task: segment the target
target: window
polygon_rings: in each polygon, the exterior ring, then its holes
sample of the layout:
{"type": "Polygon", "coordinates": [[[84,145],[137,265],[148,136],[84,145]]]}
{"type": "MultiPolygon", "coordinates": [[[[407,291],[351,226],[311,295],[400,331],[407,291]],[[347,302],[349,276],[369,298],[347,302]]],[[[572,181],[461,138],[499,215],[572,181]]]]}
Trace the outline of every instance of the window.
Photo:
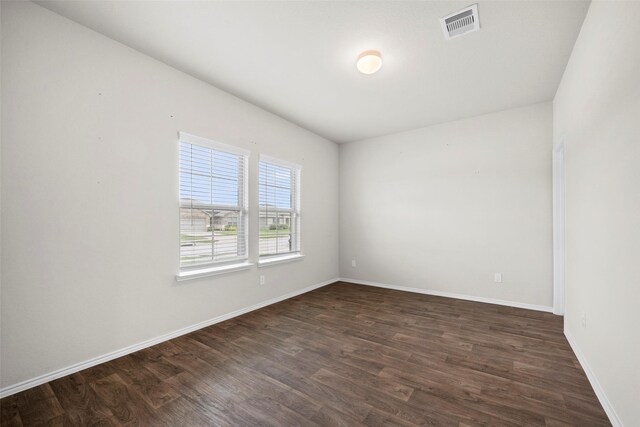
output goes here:
{"type": "Polygon", "coordinates": [[[243,261],[247,259],[246,169],[248,152],[191,135],[180,133],[179,173],[180,219],[180,266],[182,270],[243,261]]]}
{"type": "Polygon", "coordinates": [[[301,170],[299,166],[262,156],[259,165],[259,256],[264,257],[276,255],[299,253],[300,249],[300,178],[301,170]]]}

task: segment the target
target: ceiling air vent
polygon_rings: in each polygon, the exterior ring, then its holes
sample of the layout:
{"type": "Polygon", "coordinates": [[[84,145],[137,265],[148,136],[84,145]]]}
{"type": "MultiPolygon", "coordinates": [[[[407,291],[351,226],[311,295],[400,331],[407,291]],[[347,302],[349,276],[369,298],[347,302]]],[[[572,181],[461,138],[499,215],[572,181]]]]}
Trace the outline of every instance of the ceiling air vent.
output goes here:
{"type": "Polygon", "coordinates": [[[440,19],[441,25],[446,40],[457,37],[467,33],[479,30],[480,27],[477,4],[475,4],[464,9],[444,17],[440,19]]]}

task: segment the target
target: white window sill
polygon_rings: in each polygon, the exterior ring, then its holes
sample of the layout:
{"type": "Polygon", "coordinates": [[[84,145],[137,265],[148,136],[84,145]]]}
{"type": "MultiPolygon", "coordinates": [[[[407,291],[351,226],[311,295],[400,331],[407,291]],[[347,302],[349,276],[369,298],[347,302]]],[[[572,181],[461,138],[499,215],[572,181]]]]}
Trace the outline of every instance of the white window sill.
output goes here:
{"type": "Polygon", "coordinates": [[[262,259],[258,260],[258,268],[266,267],[278,264],[296,261],[303,259],[305,255],[298,253],[294,254],[289,254],[282,256],[277,256],[269,257],[262,259]]]}
{"type": "Polygon", "coordinates": [[[176,281],[182,281],[216,275],[224,274],[232,272],[250,269],[254,264],[247,262],[241,262],[243,263],[232,264],[221,266],[192,270],[187,270],[179,272],[176,276],[176,281]]]}

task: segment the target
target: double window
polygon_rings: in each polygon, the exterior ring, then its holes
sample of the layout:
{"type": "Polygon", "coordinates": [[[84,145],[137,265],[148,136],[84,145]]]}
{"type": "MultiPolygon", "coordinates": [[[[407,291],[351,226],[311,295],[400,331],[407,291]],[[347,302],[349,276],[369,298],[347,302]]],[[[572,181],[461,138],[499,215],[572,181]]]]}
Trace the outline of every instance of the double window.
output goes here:
{"type": "MultiPolygon", "coordinates": [[[[224,271],[235,268],[248,268],[248,246],[247,173],[249,152],[185,133],[180,133],[179,148],[180,245],[180,269],[179,280],[206,274],[210,271],[224,271]]],[[[258,167],[258,189],[259,221],[258,252],[261,262],[269,263],[273,260],[279,261],[282,256],[299,254],[300,250],[300,182],[301,168],[296,165],[261,155],[258,167]]]]}
{"type": "Polygon", "coordinates": [[[246,207],[247,183],[247,164],[248,152],[191,135],[180,133],[179,189],[180,195],[180,269],[200,268],[209,265],[239,262],[247,259],[247,211],[246,207]]]}

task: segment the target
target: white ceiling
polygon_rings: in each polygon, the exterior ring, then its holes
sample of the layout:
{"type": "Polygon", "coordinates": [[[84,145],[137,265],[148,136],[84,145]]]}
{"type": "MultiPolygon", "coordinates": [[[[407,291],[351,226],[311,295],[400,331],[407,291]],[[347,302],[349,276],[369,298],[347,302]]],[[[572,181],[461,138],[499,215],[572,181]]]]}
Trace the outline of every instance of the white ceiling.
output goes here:
{"type": "Polygon", "coordinates": [[[381,135],[549,100],[553,98],[589,5],[583,1],[479,1],[481,30],[449,41],[444,40],[438,19],[471,3],[454,1],[418,2],[270,2],[40,1],[43,6],[300,125],[333,141],[343,142],[381,135]],[[355,66],[356,55],[367,49],[378,49],[385,59],[381,72],[368,76],[357,73],[355,66]]]}

